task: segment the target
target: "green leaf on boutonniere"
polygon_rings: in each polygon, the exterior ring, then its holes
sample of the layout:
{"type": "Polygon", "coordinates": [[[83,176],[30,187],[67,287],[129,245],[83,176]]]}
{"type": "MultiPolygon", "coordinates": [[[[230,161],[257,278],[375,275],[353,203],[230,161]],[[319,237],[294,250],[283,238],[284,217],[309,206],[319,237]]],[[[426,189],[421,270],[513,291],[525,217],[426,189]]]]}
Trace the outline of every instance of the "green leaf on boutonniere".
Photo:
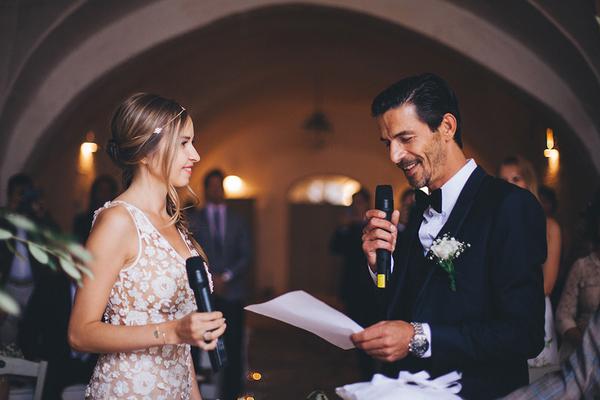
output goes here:
{"type": "Polygon", "coordinates": [[[10,231],[3,229],[0,228],[0,240],[5,240],[9,239],[13,237],[13,235],[10,231]]]}
{"type": "Polygon", "coordinates": [[[20,308],[17,302],[9,295],[3,291],[0,290],[0,309],[5,312],[12,315],[19,315],[20,311],[20,308]]]}
{"type": "Polygon", "coordinates": [[[66,273],[75,280],[79,281],[80,279],[81,281],[81,274],[77,269],[74,264],[70,256],[66,255],[61,255],[61,257],[59,257],[59,261],[61,266],[65,273],[66,273]]]}

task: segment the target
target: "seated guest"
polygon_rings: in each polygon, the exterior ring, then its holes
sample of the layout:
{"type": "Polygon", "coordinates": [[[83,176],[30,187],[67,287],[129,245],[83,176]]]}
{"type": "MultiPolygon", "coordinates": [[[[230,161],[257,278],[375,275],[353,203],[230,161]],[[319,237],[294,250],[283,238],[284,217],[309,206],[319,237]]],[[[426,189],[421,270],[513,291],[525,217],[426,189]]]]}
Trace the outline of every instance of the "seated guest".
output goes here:
{"type": "Polygon", "coordinates": [[[561,370],[550,373],[535,382],[508,395],[504,400],[563,400],[596,399],[600,398],[600,370],[599,366],[600,358],[600,309],[594,315],[585,331],[581,343],[575,352],[561,366],[561,370]]]}
{"type": "Polygon", "coordinates": [[[564,340],[560,352],[561,360],[569,356],[580,343],[584,332],[590,319],[600,304],[600,191],[599,190],[585,212],[585,229],[586,239],[590,240],[591,250],[588,256],[581,258],[574,263],[569,273],[557,311],[557,327],[564,340]]]}
{"type": "Polygon", "coordinates": [[[79,242],[83,244],[87,241],[91,228],[94,212],[103,206],[106,202],[115,198],[118,190],[118,185],[114,178],[108,175],[101,175],[95,179],[91,187],[88,208],[85,212],[79,213],[75,218],[73,222],[73,233],[79,242]]]}
{"type": "Polygon", "coordinates": [[[61,399],[62,390],[67,386],[79,383],[84,384],[89,381],[96,362],[96,356],[85,353],[79,353],[72,350],[69,345],[67,339],[68,326],[76,285],[68,279],[64,274],[49,274],[36,285],[25,312],[20,327],[19,344],[26,358],[32,360],[48,360],[48,366],[43,396],[45,400],[61,399]]]}

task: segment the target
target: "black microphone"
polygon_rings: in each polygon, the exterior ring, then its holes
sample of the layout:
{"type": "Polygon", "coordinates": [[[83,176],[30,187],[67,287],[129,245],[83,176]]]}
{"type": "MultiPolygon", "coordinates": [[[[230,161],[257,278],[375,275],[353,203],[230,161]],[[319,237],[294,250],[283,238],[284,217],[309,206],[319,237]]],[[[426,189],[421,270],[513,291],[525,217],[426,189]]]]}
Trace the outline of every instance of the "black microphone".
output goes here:
{"type": "MultiPolygon", "coordinates": [[[[215,311],[212,302],[208,276],[206,270],[206,261],[200,256],[191,257],[186,260],[186,268],[189,284],[194,294],[197,306],[199,312],[211,312],[215,311]]],[[[227,365],[227,355],[222,335],[218,339],[216,348],[208,352],[213,371],[215,372],[227,365]]]]}
{"type": "MultiPolygon", "coordinates": [[[[376,252],[377,278],[377,287],[381,289],[385,288],[386,284],[389,280],[391,265],[391,252],[384,249],[377,249],[376,252]]],[[[391,221],[391,217],[394,209],[393,198],[393,191],[391,185],[377,185],[376,190],[375,205],[376,209],[386,212],[386,220],[391,221]]]]}

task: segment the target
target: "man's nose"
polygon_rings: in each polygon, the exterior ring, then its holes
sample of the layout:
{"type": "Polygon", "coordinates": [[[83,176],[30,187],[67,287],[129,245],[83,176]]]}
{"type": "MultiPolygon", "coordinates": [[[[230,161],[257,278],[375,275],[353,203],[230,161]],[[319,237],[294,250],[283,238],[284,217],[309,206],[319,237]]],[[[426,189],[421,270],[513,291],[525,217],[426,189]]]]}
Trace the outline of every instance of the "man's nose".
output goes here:
{"type": "Polygon", "coordinates": [[[400,163],[405,156],[406,152],[403,145],[399,143],[393,142],[390,145],[389,150],[389,154],[391,161],[395,164],[396,164],[400,163]]]}

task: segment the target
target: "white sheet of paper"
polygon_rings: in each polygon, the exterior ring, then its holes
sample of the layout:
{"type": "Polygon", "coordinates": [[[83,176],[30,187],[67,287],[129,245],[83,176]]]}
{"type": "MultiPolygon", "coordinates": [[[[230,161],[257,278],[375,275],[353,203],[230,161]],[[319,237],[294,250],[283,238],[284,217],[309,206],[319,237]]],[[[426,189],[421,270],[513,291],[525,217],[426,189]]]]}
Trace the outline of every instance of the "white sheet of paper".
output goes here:
{"type": "Polygon", "coordinates": [[[347,316],[303,291],[299,290],[287,293],[264,303],[246,306],[245,309],[278,320],[308,331],[345,350],[355,348],[349,336],[364,329],[347,316]]]}

